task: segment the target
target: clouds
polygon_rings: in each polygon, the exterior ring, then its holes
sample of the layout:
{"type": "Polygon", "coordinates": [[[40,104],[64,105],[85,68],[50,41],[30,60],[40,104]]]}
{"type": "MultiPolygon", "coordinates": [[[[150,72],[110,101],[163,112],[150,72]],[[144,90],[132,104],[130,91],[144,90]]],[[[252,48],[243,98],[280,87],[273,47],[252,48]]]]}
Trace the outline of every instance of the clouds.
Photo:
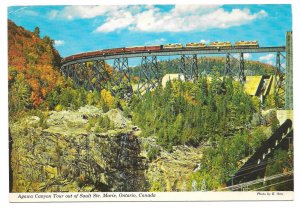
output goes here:
{"type": "Polygon", "coordinates": [[[13,15],[11,14],[15,15],[19,15],[32,16],[39,16],[39,13],[37,11],[31,10],[24,6],[19,8],[18,9],[9,11],[8,14],[13,15]]]}
{"type": "Polygon", "coordinates": [[[246,59],[251,59],[252,57],[253,56],[249,53],[245,53],[243,55],[245,60],[246,59]]]}
{"type": "Polygon", "coordinates": [[[152,5],[142,6],[144,5],[132,5],[134,6],[121,5],[115,6],[107,5],[101,6],[67,6],[60,10],[52,10],[49,14],[49,18],[62,18],[68,20],[79,19],[77,18],[85,19],[98,17],[103,19],[103,22],[93,31],[106,33],[125,29],[132,31],[151,32],[176,32],[199,31],[203,31],[215,28],[226,28],[243,25],[249,23],[254,20],[267,16],[267,13],[263,9],[254,14],[248,9],[238,9],[226,10],[219,5],[176,5],[170,9],[166,10],[152,5]]]}
{"type": "Polygon", "coordinates": [[[259,61],[261,61],[271,65],[274,65],[275,55],[271,53],[263,56],[261,56],[259,57],[259,61]]]}
{"type": "Polygon", "coordinates": [[[107,18],[106,22],[100,26],[94,31],[96,32],[111,32],[116,30],[125,28],[127,27],[134,22],[134,18],[133,15],[129,12],[125,12],[123,13],[117,13],[112,19],[111,17],[107,18]]]}
{"type": "Polygon", "coordinates": [[[164,38],[160,38],[150,41],[145,42],[144,45],[158,45],[166,43],[167,40],[164,38]]]}
{"type": "Polygon", "coordinates": [[[206,40],[202,39],[201,41],[200,39],[200,43],[208,44],[210,41],[211,40],[206,40]]]}
{"type": "Polygon", "coordinates": [[[49,16],[51,18],[62,18],[70,20],[77,19],[81,19],[79,18],[86,19],[93,18],[99,16],[113,14],[121,8],[125,8],[128,7],[124,5],[116,6],[109,5],[91,6],[81,6],[75,5],[77,6],[66,6],[61,10],[54,10],[50,11],[49,16]]]}
{"type": "Polygon", "coordinates": [[[56,46],[61,46],[65,44],[65,41],[61,40],[54,40],[55,47],[56,46]]]}
{"type": "MultiPolygon", "coordinates": [[[[176,32],[199,31],[203,31],[214,28],[228,28],[234,26],[238,26],[253,21],[254,19],[261,18],[266,16],[266,12],[262,10],[260,12],[252,14],[249,9],[234,9],[231,11],[226,11],[222,8],[215,6],[210,6],[206,7],[201,5],[196,6],[192,5],[177,5],[168,12],[161,11],[160,9],[156,7],[150,8],[146,10],[131,16],[126,23],[130,30],[136,31],[151,32],[176,32]]],[[[115,16],[111,15],[103,25],[112,25],[116,29],[114,22],[118,22],[120,16],[115,16]]],[[[101,27],[96,30],[102,33],[101,27]]]]}

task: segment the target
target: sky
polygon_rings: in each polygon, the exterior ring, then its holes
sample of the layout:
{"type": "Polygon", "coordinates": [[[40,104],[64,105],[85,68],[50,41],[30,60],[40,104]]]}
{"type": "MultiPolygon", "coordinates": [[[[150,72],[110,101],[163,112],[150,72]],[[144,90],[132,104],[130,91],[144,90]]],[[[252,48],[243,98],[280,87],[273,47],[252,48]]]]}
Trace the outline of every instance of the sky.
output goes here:
{"type": "MultiPolygon", "coordinates": [[[[8,7],[8,18],[32,32],[36,26],[40,28],[41,37],[46,35],[51,37],[55,42],[55,46],[59,52],[63,57],[82,52],[104,49],[130,46],[153,45],[171,43],[180,43],[185,44],[191,42],[199,42],[208,43],[214,41],[229,41],[233,43],[240,40],[257,40],[260,46],[285,46],[285,33],[292,30],[292,21],[291,6],[287,4],[267,5],[262,4],[244,5],[217,5],[192,4],[188,5],[120,5],[112,6],[108,5],[86,6],[16,6],[8,7]]],[[[258,60],[270,64],[275,64],[275,54],[271,53],[269,54],[245,54],[246,59],[258,60]]]]}

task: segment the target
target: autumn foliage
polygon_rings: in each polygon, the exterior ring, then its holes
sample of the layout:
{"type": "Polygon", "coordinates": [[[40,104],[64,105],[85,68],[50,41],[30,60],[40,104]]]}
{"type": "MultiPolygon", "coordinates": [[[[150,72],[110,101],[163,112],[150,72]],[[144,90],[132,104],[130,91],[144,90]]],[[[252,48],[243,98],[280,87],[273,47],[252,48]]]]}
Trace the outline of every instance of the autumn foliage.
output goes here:
{"type": "Polygon", "coordinates": [[[58,71],[61,58],[59,54],[53,45],[55,43],[47,36],[41,38],[39,34],[39,29],[37,28],[32,32],[26,30],[22,27],[17,26],[16,24],[9,20],[8,21],[8,57],[9,73],[8,78],[11,85],[15,80],[17,74],[22,74],[26,83],[30,86],[31,94],[31,101],[33,106],[36,107],[40,105],[45,99],[47,94],[60,83],[63,79],[58,71]]]}
{"type": "Polygon", "coordinates": [[[88,63],[88,70],[78,75],[79,79],[84,82],[90,79],[96,88],[94,91],[85,89],[83,85],[76,85],[74,81],[70,78],[64,78],[59,71],[61,59],[60,55],[54,47],[54,41],[47,36],[41,38],[39,34],[39,29],[37,26],[33,32],[28,31],[9,20],[8,23],[8,63],[9,67],[8,71],[9,91],[9,109],[10,117],[16,119],[27,113],[31,115],[30,110],[39,111],[44,111],[53,110],[60,111],[66,109],[77,109],[82,106],[87,105],[94,105],[102,108],[104,112],[116,107],[118,100],[111,93],[100,86],[100,82],[106,83],[110,82],[110,78],[114,72],[106,62],[105,67],[108,76],[100,81],[96,79],[91,69],[91,63],[88,63]]]}

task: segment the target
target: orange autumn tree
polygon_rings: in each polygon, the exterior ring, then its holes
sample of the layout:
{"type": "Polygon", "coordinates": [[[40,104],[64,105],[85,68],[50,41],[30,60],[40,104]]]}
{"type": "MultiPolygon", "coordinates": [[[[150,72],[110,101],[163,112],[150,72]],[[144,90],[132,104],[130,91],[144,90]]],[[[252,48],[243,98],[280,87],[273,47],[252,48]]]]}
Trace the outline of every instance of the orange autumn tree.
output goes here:
{"type": "Polygon", "coordinates": [[[19,74],[24,75],[25,82],[29,84],[31,91],[31,98],[32,106],[37,107],[45,100],[47,94],[61,82],[61,76],[58,70],[61,59],[59,54],[53,45],[55,43],[47,36],[41,38],[39,34],[39,27],[35,28],[34,32],[27,31],[22,27],[18,26],[10,20],[8,20],[8,58],[9,72],[8,79],[12,82],[16,79],[12,78],[17,74],[12,71],[16,71],[19,74]]]}

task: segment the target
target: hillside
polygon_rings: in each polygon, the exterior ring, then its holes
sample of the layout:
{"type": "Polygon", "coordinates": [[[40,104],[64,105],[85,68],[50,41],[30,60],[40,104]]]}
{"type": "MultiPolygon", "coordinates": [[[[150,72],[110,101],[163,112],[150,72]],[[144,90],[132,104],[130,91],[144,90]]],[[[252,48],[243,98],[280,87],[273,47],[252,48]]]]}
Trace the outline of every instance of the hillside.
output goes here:
{"type": "MultiPolygon", "coordinates": [[[[213,68],[217,69],[220,73],[221,74],[223,74],[224,66],[224,61],[225,63],[224,57],[218,57],[210,56],[212,57],[207,57],[199,58],[198,56],[198,66],[199,72],[203,72],[205,70],[207,74],[211,73],[213,68]]],[[[245,60],[245,75],[273,75],[274,73],[275,67],[271,65],[257,61],[251,60],[245,60]]],[[[178,64],[180,60],[178,59],[175,59],[171,60],[167,60],[159,61],[158,64],[161,73],[160,75],[162,76],[169,73],[178,73],[178,64]]],[[[131,69],[134,76],[139,76],[140,65],[132,68],[131,69]]],[[[238,69],[238,64],[237,60],[233,61],[232,61],[231,65],[233,65],[234,69],[238,69]]],[[[185,62],[188,63],[188,61],[185,62]]]]}
{"type": "MultiPolygon", "coordinates": [[[[31,110],[44,111],[53,110],[76,109],[87,104],[90,105],[97,105],[107,111],[112,108],[116,107],[116,101],[113,97],[110,92],[104,89],[100,91],[95,90],[92,92],[85,89],[81,86],[76,86],[72,80],[64,78],[59,71],[60,63],[62,58],[54,47],[54,40],[47,36],[40,38],[40,32],[37,26],[33,32],[29,31],[9,20],[8,21],[8,60],[9,70],[8,74],[9,86],[9,107],[10,119],[17,118],[26,114],[37,115],[31,110]]],[[[107,65],[107,70],[111,70],[111,67],[107,65]]],[[[86,80],[88,78],[81,78],[86,80]]],[[[101,82],[108,82],[102,80],[101,82]]]]}
{"type": "MultiPolygon", "coordinates": [[[[25,91],[27,88],[26,96],[30,96],[29,100],[31,104],[27,105],[39,106],[46,97],[47,94],[60,83],[62,79],[58,71],[61,58],[59,54],[53,45],[54,41],[47,36],[41,38],[39,34],[39,28],[36,27],[34,32],[31,32],[23,28],[18,26],[8,19],[8,59],[9,73],[8,77],[9,81],[9,86],[13,89],[17,86],[25,91]]],[[[17,100],[17,98],[12,98],[11,102],[17,100]]]]}

